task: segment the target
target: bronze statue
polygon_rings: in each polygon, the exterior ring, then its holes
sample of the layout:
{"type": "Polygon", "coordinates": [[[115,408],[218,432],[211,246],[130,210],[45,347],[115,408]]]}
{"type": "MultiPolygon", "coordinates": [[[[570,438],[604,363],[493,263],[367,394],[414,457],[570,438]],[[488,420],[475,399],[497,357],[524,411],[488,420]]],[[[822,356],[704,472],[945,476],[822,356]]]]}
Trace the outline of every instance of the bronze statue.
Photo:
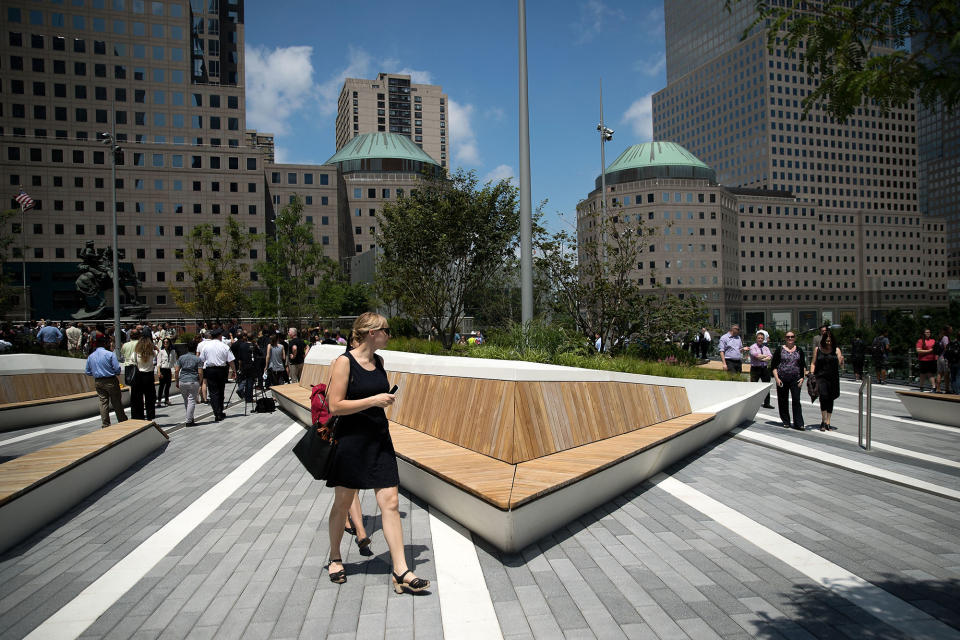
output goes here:
{"type": "MultiPolygon", "coordinates": [[[[81,261],[78,266],[78,276],[75,283],[76,288],[86,299],[85,308],[74,314],[74,318],[97,318],[104,314],[106,307],[105,291],[113,289],[112,270],[113,272],[112,247],[96,249],[93,241],[87,241],[80,253],[81,261]]],[[[120,265],[118,271],[120,292],[133,304],[121,305],[121,314],[140,316],[145,315],[149,308],[138,303],[139,281],[130,265],[120,265]]]]}

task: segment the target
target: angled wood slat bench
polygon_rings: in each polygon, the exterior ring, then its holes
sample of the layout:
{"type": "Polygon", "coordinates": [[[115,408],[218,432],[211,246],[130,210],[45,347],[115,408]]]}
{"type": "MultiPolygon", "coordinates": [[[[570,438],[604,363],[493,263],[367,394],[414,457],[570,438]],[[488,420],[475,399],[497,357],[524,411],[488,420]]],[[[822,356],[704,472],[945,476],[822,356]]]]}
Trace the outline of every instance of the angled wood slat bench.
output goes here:
{"type": "Polygon", "coordinates": [[[165,445],[168,439],[165,433],[152,421],[128,420],[25,455],[0,464],[0,537],[0,553],[61,515],[123,471],[153,451],[165,445]]]}
{"type": "MultiPolygon", "coordinates": [[[[100,409],[93,377],[85,375],[85,359],[29,354],[0,355],[0,432],[96,415],[100,409]]],[[[121,386],[125,406],[129,403],[129,387],[121,386]]]]}
{"type": "MultiPolygon", "coordinates": [[[[664,379],[515,362],[410,354],[382,351],[391,384],[400,385],[396,402],[388,411],[391,433],[399,457],[402,485],[504,550],[517,550],[573,518],[637,484],[755,414],[768,387],[746,383],[664,379]],[[700,403],[693,412],[687,396],[693,390],[700,403]]],[[[329,363],[343,352],[342,348],[322,347],[310,350],[300,383],[272,388],[280,407],[306,425],[310,423],[309,397],[311,385],[329,380],[329,363]]]]}
{"type": "Polygon", "coordinates": [[[960,395],[948,394],[925,393],[909,391],[896,391],[898,398],[913,418],[921,420],[949,426],[960,427],[960,395]]]}

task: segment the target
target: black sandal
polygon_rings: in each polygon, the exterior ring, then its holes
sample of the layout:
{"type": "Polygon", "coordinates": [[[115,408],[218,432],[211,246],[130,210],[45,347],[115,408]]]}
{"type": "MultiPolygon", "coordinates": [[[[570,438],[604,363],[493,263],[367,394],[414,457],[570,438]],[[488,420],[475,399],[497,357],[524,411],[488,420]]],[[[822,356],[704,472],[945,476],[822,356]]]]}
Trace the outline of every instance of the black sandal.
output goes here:
{"type": "Polygon", "coordinates": [[[370,549],[371,541],[370,537],[367,537],[363,539],[357,539],[356,542],[359,552],[362,556],[368,557],[373,555],[373,551],[370,549]]]}
{"type": "Polygon", "coordinates": [[[398,576],[396,573],[392,573],[393,584],[396,594],[402,594],[405,588],[412,593],[418,593],[427,589],[430,585],[429,580],[419,578],[415,578],[409,582],[404,582],[403,579],[412,570],[408,569],[398,576]]]}
{"type": "Polygon", "coordinates": [[[347,519],[349,526],[345,526],[344,532],[352,536],[356,536],[356,528],[352,520],[348,514],[347,519]]]}
{"type": "MultiPolygon", "coordinates": [[[[347,581],[345,569],[340,570],[332,573],[328,573],[331,582],[338,584],[342,584],[347,581]]],[[[328,571],[330,564],[335,563],[342,563],[342,559],[339,558],[335,559],[331,558],[328,564],[328,571]]]]}

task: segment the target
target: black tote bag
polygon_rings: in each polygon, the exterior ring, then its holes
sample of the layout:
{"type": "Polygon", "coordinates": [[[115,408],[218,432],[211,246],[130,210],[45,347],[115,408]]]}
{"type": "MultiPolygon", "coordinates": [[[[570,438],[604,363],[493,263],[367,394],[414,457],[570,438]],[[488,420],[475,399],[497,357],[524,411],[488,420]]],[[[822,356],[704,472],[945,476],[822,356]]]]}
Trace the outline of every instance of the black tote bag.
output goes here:
{"type": "Polygon", "coordinates": [[[314,479],[321,480],[327,479],[332,462],[336,452],[337,443],[335,437],[336,425],[339,419],[335,416],[326,425],[309,427],[304,435],[295,446],[293,451],[304,467],[314,479]]]}

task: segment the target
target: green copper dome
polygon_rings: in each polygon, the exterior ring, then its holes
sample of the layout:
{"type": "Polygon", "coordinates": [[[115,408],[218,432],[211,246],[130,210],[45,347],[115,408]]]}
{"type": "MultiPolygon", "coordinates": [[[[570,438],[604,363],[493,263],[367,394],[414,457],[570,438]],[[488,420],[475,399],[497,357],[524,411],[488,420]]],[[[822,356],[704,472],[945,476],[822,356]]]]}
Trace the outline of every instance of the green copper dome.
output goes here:
{"type": "Polygon", "coordinates": [[[354,137],[324,164],[339,164],[344,173],[359,171],[390,171],[419,173],[425,167],[432,171],[439,170],[439,164],[407,137],[391,133],[368,133],[354,137]]]}
{"type": "MultiPolygon", "coordinates": [[[[655,178],[690,179],[701,179],[716,183],[716,172],[680,145],[672,142],[656,141],[632,146],[623,151],[620,155],[606,170],[607,185],[655,178]]],[[[600,187],[600,176],[596,180],[596,188],[600,187]]]]}

